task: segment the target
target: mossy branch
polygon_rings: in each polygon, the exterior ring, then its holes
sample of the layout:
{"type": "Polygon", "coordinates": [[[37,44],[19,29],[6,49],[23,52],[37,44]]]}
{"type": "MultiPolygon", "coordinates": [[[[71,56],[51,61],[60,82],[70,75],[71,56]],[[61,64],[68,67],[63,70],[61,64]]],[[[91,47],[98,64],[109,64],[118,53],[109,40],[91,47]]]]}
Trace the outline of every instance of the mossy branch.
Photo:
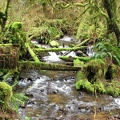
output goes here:
{"type": "Polygon", "coordinates": [[[61,8],[65,9],[71,6],[71,4],[68,4],[64,5],[60,2],[58,2],[52,6],[55,10],[56,6],[60,6],[61,8]]]}
{"type": "Polygon", "coordinates": [[[86,4],[80,3],[74,3],[75,6],[80,7],[84,7],[88,5],[90,4],[88,3],[84,3],[86,4]]]}
{"type": "Polygon", "coordinates": [[[1,24],[0,22],[1,26],[3,32],[4,30],[8,16],[8,10],[10,2],[10,0],[7,0],[6,7],[5,5],[5,10],[3,14],[4,15],[0,17],[2,18],[0,18],[1,20],[1,24]]]}
{"type": "Polygon", "coordinates": [[[40,62],[37,56],[31,48],[29,44],[28,43],[27,41],[25,44],[25,45],[30,54],[35,62],[40,62]]]}
{"type": "Polygon", "coordinates": [[[60,71],[76,71],[82,69],[79,67],[75,67],[66,65],[58,64],[53,63],[55,64],[49,63],[40,62],[28,61],[20,61],[19,63],[22,68],[28,68],[26,69],[31,68],[33,68],[43,70],[50,70],[57,71],[55,70],[60,71]]]}
{"type": "Polygon", "coordinates": [[[82,61],[83,61],[87,62],[91,60],[91,58],[89,57],[75,57],[63,56],[58,57],[63,60],[73,62],[73,60],[78,59],[82,61]]]}
{"type": "Polygon", "coordinates": [[[2,77],[4,82],[6,82],[9,77],[14,74],[15,70],[14,68],[13,70],[9,70],[7,74],[6,74],[2,77]]]}
{"type": "Polygon", "coordinates": [[[51,48],[45,49],[39,48],[35,48],[32,50],[39,52],[48,52],[52,51],[50,52],[61,51],[75,51],[80,50],[87,47],[88,46],[81,46],[81,47],[67,48],[51,48]]]}

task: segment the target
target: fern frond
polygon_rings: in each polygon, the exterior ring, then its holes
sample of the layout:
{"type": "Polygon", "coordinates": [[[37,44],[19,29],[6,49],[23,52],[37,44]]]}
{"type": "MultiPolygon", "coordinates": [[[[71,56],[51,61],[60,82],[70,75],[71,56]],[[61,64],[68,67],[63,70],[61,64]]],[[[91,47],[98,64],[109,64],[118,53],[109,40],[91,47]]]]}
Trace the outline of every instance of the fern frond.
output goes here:
{"type": "Polygon", "coordinates": [[[80,80],[76,82],[76,88],[77,90],[81,88],[84,81],[82,80],[80,80]]]}
{"type": "Polygon", "coordinates": [[[113,58],[118,65],[120,65],[120,60],[116,57],[118,56],[113,55],[113,58]]]}

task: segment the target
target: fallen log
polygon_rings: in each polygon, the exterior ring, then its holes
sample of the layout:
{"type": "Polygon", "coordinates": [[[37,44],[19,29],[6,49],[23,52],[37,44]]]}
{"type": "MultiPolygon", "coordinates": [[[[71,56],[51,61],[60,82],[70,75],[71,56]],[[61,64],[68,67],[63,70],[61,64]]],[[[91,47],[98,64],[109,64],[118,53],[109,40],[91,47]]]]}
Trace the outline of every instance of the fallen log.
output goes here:
{"type": "Polygon", "coordinates": [[[60,64],[50,63],[39,62],[29,61],[19,61],[19,63],[22,68],[31,69],[47,70],[60,71],[77,71],[81,69],[81,67],[77,67],[60,64]]]}
{"type": "Polygon", "coordinates": [[[91,60],[93,58],[87,57],[82,57],[74,56],[76,57],[66,56],[60,56],[59,58],[65,61],[72,62],[76,59],[80,59],[79,60],[87,62],[91,60]]]}
{"type": "Polygon", "coordinates": [[[40,62],[37,56],[31,48],[29,44],[27,42],[25,45],[31,56],[35,62],[40,62]]]}
{"type": "Polygon", "coordinates": [[[33,48],[34,51],[39,52],[50,52],[63,51],[75,51],[80,50],[87,47],[88,46],[80,46],[82,47],[69,48],[49,48],[45,49],[39,48],[33,48]]]}

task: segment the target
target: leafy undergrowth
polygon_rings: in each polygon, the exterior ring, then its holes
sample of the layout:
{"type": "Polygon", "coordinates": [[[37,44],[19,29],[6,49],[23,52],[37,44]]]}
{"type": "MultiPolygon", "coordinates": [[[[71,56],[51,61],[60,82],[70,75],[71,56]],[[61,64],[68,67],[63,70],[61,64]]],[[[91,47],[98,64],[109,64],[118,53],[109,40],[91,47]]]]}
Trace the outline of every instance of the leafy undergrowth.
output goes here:
{"type": "Polygon", "coordinates": [[[106,94],[113,95],[111,96],[118,97],[120,94],[120,83],[116,82],[107,83],[105,86],[104,83],[100,82],[102,81],[96,82],[94,84],[90,83],[87,79],[84,79],[82,80],[77,81],[76,85],[76,89],[83,89],[88,92],[95,93],[96,90],[98,92],[96,93],[106,94]]]}
{"type": "Polygon", "coordinates": [[[105,65],[104,61],[100,60],[91,60],[91,61],[87,63],[83,66],[82,70],[77,73],[77,78],[76,87],[77,91],[78,89],[82,89],[89,92],[94,93],[95,93],[95,91],[98,93],[104,94],[108,94],[113,96],[116,97],[120,95],[120,82],[116,80],[115,75],[116,74],[117,74],[118,67],[116,67],[116,70],[114,65],[110,67],[109,67],[106,65],[105,65]],[[105,79],[108,78],[108,71],[109,73],[109,79],[105,79]]]}

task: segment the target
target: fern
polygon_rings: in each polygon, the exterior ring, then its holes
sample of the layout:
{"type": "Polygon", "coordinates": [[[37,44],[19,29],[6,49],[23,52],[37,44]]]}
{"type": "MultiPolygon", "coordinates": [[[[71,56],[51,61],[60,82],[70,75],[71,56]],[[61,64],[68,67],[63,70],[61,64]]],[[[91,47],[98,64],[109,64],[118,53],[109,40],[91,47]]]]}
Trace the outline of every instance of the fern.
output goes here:
{"type": "Polygon", "coordinates": [[[101,93],[106,93],[106,91],[104,85],[101,81],[99,81],[97,90],[101,93]]]}
{"type": "Polygon", "coordinates": [[[23,105],[26,101],[26,100],[29,98],[21,93],[18,94],[13,94],[11,101],[16,111],[18,112],[19,105],[22,104],[23,105]]]}
{"type": "Polygon", "coordinates": [[[94,92],[94,88],[92,84],[87,80],[83,83],[83,86],[82,87],[88,91],[89,91],[93,93],[94,92]]]}
{"type": "Polygon", "coordinates": [[[118,65],[120,65],[120,61],[117,56],[113,55],[113,58],[118,65]]]}
{"type": "Polygon", "coordinates": [[[104,57],[109,57],[110,59],[111,60],[116,62],[114,63],[120,65],[120,57],[119,53],[120,49],[119,50],[118,46],[113,45],[109,42],[101,42],[97,44],[96,43],[95,49],[96,47],[96,53],[94,57],[96,59],[100,58],[101,59],[106,58],[104,57]]]}
{"type": "Polygon", "coordinates": [[[81,88],[82,88],[83,82],[85,81],[82,80],[80,80],[76,82],[76,88],[77,90],[81,88]]]}

